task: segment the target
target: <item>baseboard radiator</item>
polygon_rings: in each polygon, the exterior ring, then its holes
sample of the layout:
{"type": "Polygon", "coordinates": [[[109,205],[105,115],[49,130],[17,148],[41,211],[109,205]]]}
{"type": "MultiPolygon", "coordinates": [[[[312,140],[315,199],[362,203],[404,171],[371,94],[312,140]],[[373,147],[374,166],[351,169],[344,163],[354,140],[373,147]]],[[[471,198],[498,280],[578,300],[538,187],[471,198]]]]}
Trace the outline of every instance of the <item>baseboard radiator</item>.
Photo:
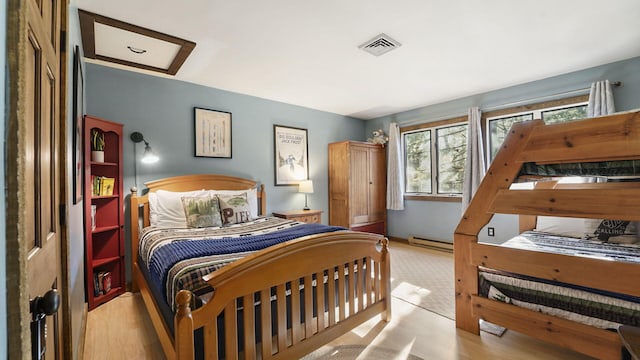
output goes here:
{"type": "Polygon", "coordinates": [[[430,248],[444,251],[453,252],[453,243],[448,242],[439,240],[433,240],[418,236],[413,235],[408,238],[408,242],[413,245],[425,246],[430,248]]]}

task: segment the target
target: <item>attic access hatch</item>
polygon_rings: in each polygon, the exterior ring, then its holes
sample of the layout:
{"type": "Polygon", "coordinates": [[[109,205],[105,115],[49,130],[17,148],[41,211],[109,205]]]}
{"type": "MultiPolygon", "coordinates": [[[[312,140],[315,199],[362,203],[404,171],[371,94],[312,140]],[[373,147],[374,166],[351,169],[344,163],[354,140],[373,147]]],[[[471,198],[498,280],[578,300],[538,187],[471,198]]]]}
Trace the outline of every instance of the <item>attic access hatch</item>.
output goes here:
{"type": "Polygon", "coordinates": [[[96,14],[78,9],[82,38],[83,48],[85,57],[171,75],[175,75],[194,48],[196,44],[190,41],[96,14]]]}
{"type": "Polygon", "coordinates": [[[360,45],[359,48],[375,56],[379,56],[397,48],[401,46],[401,44],[387,35],[383,33],[381,33],[368,41],[360,45]]]}

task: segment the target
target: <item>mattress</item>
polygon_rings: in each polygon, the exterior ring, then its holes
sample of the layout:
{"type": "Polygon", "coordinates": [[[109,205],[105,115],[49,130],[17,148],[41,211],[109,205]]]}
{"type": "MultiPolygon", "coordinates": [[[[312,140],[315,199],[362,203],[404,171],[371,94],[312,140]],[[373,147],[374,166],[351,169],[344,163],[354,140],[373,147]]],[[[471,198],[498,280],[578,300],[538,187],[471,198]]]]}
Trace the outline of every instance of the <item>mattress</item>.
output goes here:
{"type": "MultiPolygon", "coordinates": [[[[616,329],[620,324],[640,326],[640,298],[621,294],[542,279],[485,268],[480,268],[479,277],[479,295],[550,315],[556,316],[603,329],[616,329]]],[[[616,261],[640,263],[640,245],[621,245],[557,236],[550,234],[535,232],[527,232],[506,242],[502,246],[535,251],[540,251],[616,261]]]]}

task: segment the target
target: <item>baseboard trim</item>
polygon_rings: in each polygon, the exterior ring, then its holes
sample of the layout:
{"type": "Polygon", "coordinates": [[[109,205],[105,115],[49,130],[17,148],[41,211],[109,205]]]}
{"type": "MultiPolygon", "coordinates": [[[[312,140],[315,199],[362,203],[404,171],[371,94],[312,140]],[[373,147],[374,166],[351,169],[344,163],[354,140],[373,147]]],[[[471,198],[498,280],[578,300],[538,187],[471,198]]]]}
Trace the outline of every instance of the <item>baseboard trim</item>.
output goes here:
{"type": "Polygon", "coordinates": [[[428,239],[414,236],[411,236],[407,239],[409,244],[413,245],[417,245],[437,250],[449,252],[453,252],[453,243],[437,240],[428,239]]]}

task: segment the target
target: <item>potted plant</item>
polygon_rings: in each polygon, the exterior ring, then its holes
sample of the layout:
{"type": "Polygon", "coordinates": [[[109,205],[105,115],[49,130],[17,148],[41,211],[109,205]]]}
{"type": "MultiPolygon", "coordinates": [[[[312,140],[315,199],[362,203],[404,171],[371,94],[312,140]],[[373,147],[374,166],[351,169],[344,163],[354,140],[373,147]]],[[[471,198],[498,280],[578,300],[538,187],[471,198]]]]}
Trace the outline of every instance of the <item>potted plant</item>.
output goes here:
{"type": "Polygon", "coordinates": [[[97,129],[91,129],[91,153],[92,161],[97,162],[104,162],[104,149],[105,145],[104,134],[103,132],[97,129]]]}

